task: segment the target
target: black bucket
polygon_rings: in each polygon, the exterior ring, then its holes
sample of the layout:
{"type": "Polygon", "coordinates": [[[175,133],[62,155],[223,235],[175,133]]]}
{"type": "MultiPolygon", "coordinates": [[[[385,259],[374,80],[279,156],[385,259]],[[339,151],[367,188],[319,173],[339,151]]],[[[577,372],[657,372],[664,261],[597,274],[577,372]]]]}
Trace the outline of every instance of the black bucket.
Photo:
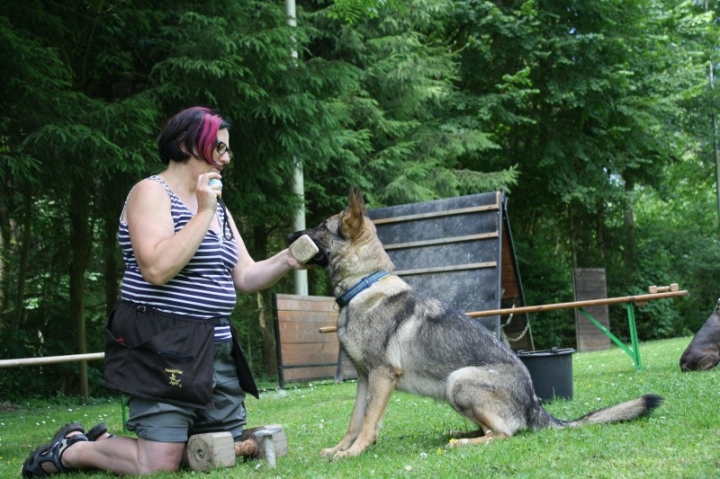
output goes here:
{"type": "Polygon", "coordinates": [[[529,371],[531,376],[536,395],[544,402],[550,401],[557,398],[572,400],[573,391],[572,354],[576,351],[571,348],[562,349],[553,348],[549,350],[527,352],[518,350],[518,355],[529,371]]]}

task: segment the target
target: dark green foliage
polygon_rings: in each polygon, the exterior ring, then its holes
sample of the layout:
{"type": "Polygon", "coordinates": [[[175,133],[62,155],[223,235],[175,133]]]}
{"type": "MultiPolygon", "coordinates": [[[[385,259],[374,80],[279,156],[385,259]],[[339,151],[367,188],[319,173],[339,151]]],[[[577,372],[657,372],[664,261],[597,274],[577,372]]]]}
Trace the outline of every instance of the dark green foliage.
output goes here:
{"type": "MultiPolygon", "coordinates": [[[[548,248],[548,242],[552,241],[552,232],[535,232],[530,242],[524,242],[516,243],[516,255],[525,291],[525,298],[528,305],[559,303],[571,301],[573,297],[573,286],[572,272],[566,267],[566,263],[557,255],[558,248],[548,248]]],[[[575,347],[575,319],[573,310],[554,310],[530,315],[530,321],[533,338],[536,349],[548,349],[552,347],[575,347]]],[[[513,224],[518,223],[511,217],[513,224]]]]}
{"type": "MultiPolygon", "coordinates": [[[[362,187],[370,208],[501,189],[508,191],[515,244],[528,305],[572,301],[572,270],[576,267],[605,267],[611,297],[643,293],[649,285],[676,282],[691,293],[686,299],[658,301],[635,311],[641,339],[670,337],[695,332],[708,316],[720,294],[715,279],[720,254],[711,115],[717,110],[719,92],[708,85],[708,65],[717,63],[717,2],[672,2],[661,0],[488,1],[484,0],[321,0],[298,4],[297,27],[289,26],[283,2],[248,0],[185,1],[107,0],[103,2],[30,0],[0,4],[0,183],[0,358],[101,351],[104,317],[117,299],[123,267],[116,242],[117,222],[126,194],[136,181],[161,169],[154,139],[167,118],[182,108],[200,103],[215,108],[232,122],[233,166],[224,172],[225,197],[253,257],[260,260],[283,248],[301,200],[291,190],[296,165],[303,165],[307,224],[313,225],[344,207],[349,186],[362,187]]],[[[241,296],[234,317],[254,370],[269,377],[273,374],[270,293],[294,291],[290,274],[262,294],[241,296]]],[[[4,370],[0,394],[77,394],[86,372],[93,395],[103,393],[101,361],[85,372],[76,364],[4,370]]],[[[575,346],[572,309],[531,317],[536,347],[575,346]]],[[[322,271],[309,271],[310,294],[327,295],[333,291],[322,271]]],[[[611,330],[626,340],[628,319],[622,307],[611,307],[611,330]]]]}

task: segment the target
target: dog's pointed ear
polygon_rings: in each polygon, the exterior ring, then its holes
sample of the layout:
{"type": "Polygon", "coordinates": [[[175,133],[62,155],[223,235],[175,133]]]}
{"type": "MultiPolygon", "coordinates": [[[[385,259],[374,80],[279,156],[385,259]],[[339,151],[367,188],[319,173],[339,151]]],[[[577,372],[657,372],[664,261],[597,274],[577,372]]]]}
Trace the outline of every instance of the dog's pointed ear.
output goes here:
{"type": "Polygon", "coordinates": [[[360,189],[352,189],[351,187],[349,194],[348,206],[343,217],[343,231],[351,237],[357,236],[362,229],[366,210],[363,196],[360,189]]]}
{"type": "Polygon", "coordinates": [[[353,207],[359,208],[360,212],[364,215],[366,213],[366,209],[363,194],[360,188],[355,188],[350,190],[349,200],[349,204],[353,207]]]}

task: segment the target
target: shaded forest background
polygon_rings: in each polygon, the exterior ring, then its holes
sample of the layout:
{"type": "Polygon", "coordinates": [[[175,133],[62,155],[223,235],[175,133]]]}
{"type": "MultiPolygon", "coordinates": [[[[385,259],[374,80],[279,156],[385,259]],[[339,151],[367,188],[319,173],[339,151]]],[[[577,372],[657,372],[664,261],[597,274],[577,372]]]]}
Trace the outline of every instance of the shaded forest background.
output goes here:
{"type": "MultiPolygon", "coordinates": [[[[225,201],[233,212],[253,257],[261,260],[282,248],[300,202],[290,188],[296,162],[303,164],[308,226],[344,207],[348,186],[362,187],[371,208],[502,189],[508,193],[510,219],[528,305],[571,301],[573,267],[605,267],[610,297],[644,293],[648,285],[676,282],[691,293],[686,299],[655,301],[635,312],[641,340],[692,334],[707,319],[720,293],[716,280],[720,255],[715,179],[717,94],[711,72],[717,66],[718,30],[716,1],[624,0],[316,0],[298,0],[297,27],[288,26],[284,2],[260,0],[26,0],[0,3],[0,357],[4,359],[103,351],[105,317],[116,303],[123,266],[117,244],[117,223],[126,194],[135,182],[162,169],[154,141],[166,119],[180,109],[196,104],[209,105],[231,120],[232,169],[224,173],[225,201]]],[[[89,377],[90,395],[106,395],[100,362],[1,370],[0,398],[82,394],[83,376],[89,377]]],[[[270,294],[294,292],[291,275],[269,290],[241,298],[234,316],[255,373],[268,380],[276,373],[270,294]]],[[[536,348],[575,347],[573,310],[560,310],[531,316],[536,348]]],[[[611,330],[622,339],[628,336],[624,309],[611,307],[611,330]]],[[[310,294],[329,294],[323,271],[310,273],[310,294]]]]}

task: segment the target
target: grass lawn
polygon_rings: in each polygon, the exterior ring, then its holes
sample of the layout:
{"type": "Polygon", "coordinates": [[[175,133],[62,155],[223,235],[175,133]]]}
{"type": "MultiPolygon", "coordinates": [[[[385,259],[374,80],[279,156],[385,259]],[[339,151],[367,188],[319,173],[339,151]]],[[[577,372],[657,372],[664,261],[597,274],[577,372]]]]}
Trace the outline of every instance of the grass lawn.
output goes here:
{"type": "MultiPolygon", "coordinates": [[[[335,445],[346,431],[355,393],[355,383],[321,382],[267,392],[258,400],[251,398],[247,401],[250,426],[280,423],[286,430],[290,451],[289,456],[280,458],[276,469],[271,469],[262,461],[239,462],[234,468],[221,469],[208,474],[186,470],[176,474],[159,474],[153,477],[207,477],[212,479],[244,477],[321,478],[421,477],[458,478],[477,476],[496,478],[720,478],[720,369],[699,373],[680,373],[678,361],[690,338],[641,343],[643,370],[636,373],[630,358],[619,349],[573,355],[574,396],[572,401],[555,401],[545,407],[561,419],[574,419],[589,411],[647,393],[654,393],[665,397],[665,403],[650,416],[630,423],[522,433],[508,440],[492,442],[483,446],[444,450],[449,430],[474,429],[469,422],[458,415],[446,404],[398,392],[391,399],[377,443],[358,458],[332,462],[318,456],[321,449],[335,445]]],[[[122,429],[119,401],[73,402],[63,397],[63,404],[19,405],[20,409],[0,412],[0,478],[19,477],[22,462],[34,448],[48,441],[61,425],[75,420],[89,427],[104,419],[113,433],[122,429]]],[[[88,478],[116,477],[111,474],[78,472],[71,477],[88,478]]]]}

